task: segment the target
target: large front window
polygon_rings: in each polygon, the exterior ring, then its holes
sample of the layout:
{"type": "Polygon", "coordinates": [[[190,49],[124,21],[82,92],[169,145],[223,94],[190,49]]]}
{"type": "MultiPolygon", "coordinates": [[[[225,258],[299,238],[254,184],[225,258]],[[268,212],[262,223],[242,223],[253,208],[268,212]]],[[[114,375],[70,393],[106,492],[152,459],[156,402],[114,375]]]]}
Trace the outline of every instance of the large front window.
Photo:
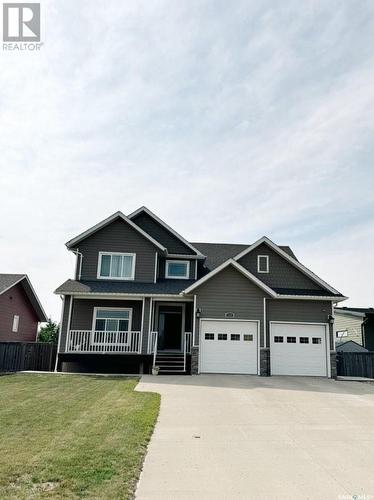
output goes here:
{"type": "Polygon", "coordinates": [[[123,253],[118,253],[100,252],[99,255],[98,278],[130,280],[134,280],[135,270],[135,254],[123,253]]]}
{"type": "Polygon", "coordinates": [[[131,329],[131,309],[98,308],[95,311],[94,325],[95,323],[94,336],[94,343],[103,343],[107,344],[116,343],[127,343],[127,334],[131,329]]]}
{"type": "Polygon", "coordinates": [[[166,263],[165,277],[175,279],[189,279],[189,261],[173,260],[167,260],[166,263]]]}

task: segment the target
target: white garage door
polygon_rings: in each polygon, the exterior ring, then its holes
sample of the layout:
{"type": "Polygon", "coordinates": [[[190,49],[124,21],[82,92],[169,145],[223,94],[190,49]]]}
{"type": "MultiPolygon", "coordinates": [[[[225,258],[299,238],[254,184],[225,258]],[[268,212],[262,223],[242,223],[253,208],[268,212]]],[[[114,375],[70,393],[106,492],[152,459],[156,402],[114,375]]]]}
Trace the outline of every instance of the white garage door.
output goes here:
{"type": "Polygon", "coordinates": [[[317,324],[275,323],[271,323],[270,330],[270,339],[271,375],[278,375],[327,376],[326,348],[326,326],[317,324]]]}
{"type": "Polygon", "coordinates": [[[210,320],[203,320],[201,323],[201,364],[200,368],[201,372],[210,373],[256,374],[257,374],[257,322],[249,321],[240,321],[224,320],[220,321],[210,320]]]}

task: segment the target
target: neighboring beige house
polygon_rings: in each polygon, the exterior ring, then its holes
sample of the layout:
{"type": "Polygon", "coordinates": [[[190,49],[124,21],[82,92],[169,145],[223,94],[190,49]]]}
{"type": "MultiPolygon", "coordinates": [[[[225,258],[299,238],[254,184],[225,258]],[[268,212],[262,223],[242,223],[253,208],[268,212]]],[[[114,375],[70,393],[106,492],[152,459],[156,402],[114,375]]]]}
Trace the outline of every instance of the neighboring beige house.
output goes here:
{"type": "Polygon", "coordinates": [[[335,316],[334,329],[336,345],[349,341],[353,341],[365,347],[370,350],[374,349],[373,321],[374,315],[374,308],[353,308],[345,307],[339,308],[335,307],[334,312],[335,316]]]}

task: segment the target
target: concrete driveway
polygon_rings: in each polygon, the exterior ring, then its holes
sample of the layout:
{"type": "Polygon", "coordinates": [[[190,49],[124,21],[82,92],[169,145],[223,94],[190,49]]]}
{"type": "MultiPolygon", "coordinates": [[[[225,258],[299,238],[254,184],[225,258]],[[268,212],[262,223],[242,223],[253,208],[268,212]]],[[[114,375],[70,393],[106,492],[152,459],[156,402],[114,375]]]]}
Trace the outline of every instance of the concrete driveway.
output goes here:
{"type": "Polygon", "coordinates": [[[162,395],[159,419],[145,461],[136,496],[137,500],[220,499],[345,499],[352,498],[374,499],[374,384],[299,377],[278,377],[262,378],[253,376],[202,375],[198,376],[143,376],[137,390],[156,392],[162,395]]]}

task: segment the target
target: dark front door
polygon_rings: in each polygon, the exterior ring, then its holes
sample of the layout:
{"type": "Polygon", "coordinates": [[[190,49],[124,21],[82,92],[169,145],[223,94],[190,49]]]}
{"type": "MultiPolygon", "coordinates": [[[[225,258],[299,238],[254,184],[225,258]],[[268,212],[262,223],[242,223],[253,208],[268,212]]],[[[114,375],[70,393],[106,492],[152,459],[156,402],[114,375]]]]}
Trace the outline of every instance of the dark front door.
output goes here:
{"type": "Polygon", "coordinates": [[[182,311],[159,311],[159,332],[158,345],[160,350],[181,350],[182,324],[182,311]]]}

